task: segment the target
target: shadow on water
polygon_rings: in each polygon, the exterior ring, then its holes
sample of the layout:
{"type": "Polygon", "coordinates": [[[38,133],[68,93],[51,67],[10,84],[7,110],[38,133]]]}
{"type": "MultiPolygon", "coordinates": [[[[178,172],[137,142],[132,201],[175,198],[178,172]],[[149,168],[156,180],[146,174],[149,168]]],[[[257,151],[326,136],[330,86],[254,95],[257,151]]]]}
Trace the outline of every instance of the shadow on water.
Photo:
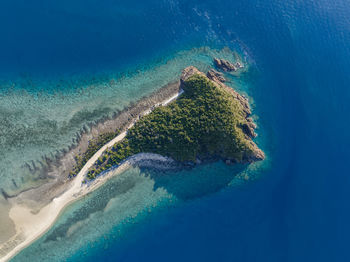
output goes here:
{"type": "Polygon", "coordinates": [[[233,178],[247,168],[247,165],[238,164],[233,166],[229,166],[221,162],[217,162],[213,163],[200,165],[190,169],[184,169],[180,171],[168,171],[162,172],[155,170],[145,168],[141,168],[141,172],[146,174],[152,178],[155,182],[154,189],[163,188],[169,193],[173,195],[178,199],[185,201],[205,196],[219,191],[229,185],[233,178]]]}
{"type": "Polygon", "coordinates": [[[66,236],[68,231],[72,224],[88,219],[90,215],[104,210],[111,199],[115,198],[126,193],[135,187],[136,183],[138,183],[136,176],[129,176],[121,175],[120,179],[116,179],[109,181],[102,187],[103,193],[101,194],[96,194],[92,197],[83,197],[84,204],[78,209],[74,210],[74,211],[65,222],[57,227],[46,237],[44,242],[55,241],[61,238],[66,236]]]}
{"type": "MultiPolygon", "coordinates": [[[[101,213],[101,216],[111,200],[122,196],[134,190],[143,183],[145,179],[153,181],[153,193],[160,189],[165,190],[170,195],[181,201],[187,201],[205,196],[219,191],[228,186],[234,177],[247,168],[247,165],[242,165],[228,166],[221,162],[207,164],[200,165],[190,169],[184,169],[176,171],[158,171],[154,169],[146,168],[135,168],[140,172],[125,172],[111,179],[99,189],[87,195],[82,201],[83,204],[71,211],[67,210],[70,214],[65,220],[58,224],[44,237],[43,242],[46,243],[53,241],[58,241],[67,236],[72,225],[88,219],[94,214],[101,213]]],[[[144,197],[148,197],[145,192],[138,192],[138,194],[145,194],[144,197]]]]}

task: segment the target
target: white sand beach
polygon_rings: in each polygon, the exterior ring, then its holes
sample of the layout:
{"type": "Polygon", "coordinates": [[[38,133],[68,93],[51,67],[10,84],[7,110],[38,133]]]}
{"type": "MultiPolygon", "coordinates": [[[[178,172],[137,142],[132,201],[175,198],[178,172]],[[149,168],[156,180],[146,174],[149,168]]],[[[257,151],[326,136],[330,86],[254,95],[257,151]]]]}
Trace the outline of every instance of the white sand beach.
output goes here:
{"type": "MultiPolygon", "coordinates": [[[[0,245],[0,262],[9,260],[20,251],[29,245],[49,230],[66,206],[99,187],[111,177],[124,171],[133,164],[143,159],[153,159],[163,161],[167,161],[170,159],[153,154],[139,154],[129,159],[114,170],[98,178],[92,182],[87,184],[83,184],[86,174],[89,169],[103,153],[107,149],[123,139],[127,135],[127,130],[117,136],[105,145],[97,152],[93,155],[74,179],[69,189],[59,196],[53,199],[49,204],[44,207],[37,213],[33,213],[31,209],[23,205],[16,204],[10,208],[9,216],[15,225],[16,233],[12,238],[0,245]]],[[[180,92],[162,102],[160,105],[167,105],[178,97],[183,91],[181,90],[180,92]]],[[[136,119],[130,124],[129,129],[133,126],[136,120],[136,119]]],[[[141,115],[146,115],[152,111],[146,111],[141,115]]]]}

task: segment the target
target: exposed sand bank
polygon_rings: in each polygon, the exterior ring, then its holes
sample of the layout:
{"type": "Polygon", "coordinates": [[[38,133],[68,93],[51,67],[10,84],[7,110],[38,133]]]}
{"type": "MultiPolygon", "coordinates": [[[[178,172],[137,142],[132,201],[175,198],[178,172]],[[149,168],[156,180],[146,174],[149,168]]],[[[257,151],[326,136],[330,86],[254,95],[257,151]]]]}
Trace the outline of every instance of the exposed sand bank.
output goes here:
{"type": "MultiPolygon", "coordinates": [[[[87,185],[82,184],[88,170],[102,154],[107,148],[122,140],[126,135],[128,128],[132,127],[138,118],[151,112],[155,105],[166,105],[178,97],[183,92],[179,88],[178,82],[178,89],[171,89],[176,91],[168,94],[163,100],[159,101],[151,106],[146,107],[146,110],[142,111],[138,110],[138,114],[134,115],[134,118],[129,119],[127,129],[105,145],[97,152],[89,160],[71,183],[65,183],[65,191],[52,199],[53,200],[40,209],[35,208],[20,202],[21,198],[13,199],[12,202],[13,205],[10,209],[9,216],[15,226],[16,234],[7,241],[0,245],[0,261],[6,261],[23,249],[29,245],[47,231],[53,224],[66,206],[100,186],[111,177],[124,171],[132,165],[144,160],[152,160],[164,162],[172,161],[168,158],[153,154],[138,154],[128,159],[115,169],[98,178],[87,185]]],[[[55,193],[59,193],[56,189],[55,193]]]]}
{"type": "Polygon", "coordinates": [[[0,244],[1,244],[7,240],[16,233],[15,228],[15,226],[11,219],[9,217],[9,211],[10,207],[9,203],[0,197],[0,210],[3,212],[0,212],[0,244]]]}

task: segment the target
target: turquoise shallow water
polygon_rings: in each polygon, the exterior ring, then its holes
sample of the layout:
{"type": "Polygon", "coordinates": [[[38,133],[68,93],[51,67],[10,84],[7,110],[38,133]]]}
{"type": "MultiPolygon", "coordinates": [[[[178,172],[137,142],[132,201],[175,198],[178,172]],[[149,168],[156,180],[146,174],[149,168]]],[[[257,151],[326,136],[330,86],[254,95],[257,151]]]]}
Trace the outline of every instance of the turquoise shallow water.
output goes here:
{"type": "MultiPolygon", "coordinates": [[[[61,261],[65,260],[74,261],[84,260],[99,254],[101,249],[113,248],[118,243],[122,249],[125,244],[132,240],[144,224],[177,208],[185,206],[194,201],[210,196],[228,188],[240,189],[262,176],[262,170],[267,170],[271,160],[268,154],[266,161],[248,166],[244,165],[228,166],[221,162],[203,165],[192,169],[175,172],[159,172],[152,170],[133,168],[115,177],[102,187],[67,208],[53,228],[41,238],[14,258],[13,261],[25,261],[30,257],[43,261],[61,261]]],[[[218,56],[233,60],[238,56],[226,48],[220,51],[208,48],[200,48],[174,54],[173,58],[166,63],[164,71],[159,70],[158,66],[152,69],[152,73],[159,71],[160,76],[166,75],[173,70],[179,70],[171,75],[177,78],[182,68],[187,65],[194,64],[204,71],[208,70],[212,65],[212,58],[218,56]]],[[[242,73],[238,76],[227,74],[228,84],[233,86],[242,93],[249,97],[254,78],[258,73],[252,64],[248,64],[249,58],[242,55],[241,59],[247,63],[246,68],[249,72],[242,73]]],[[[138,79],[134,83],[147,83],[147,79],[138,79]]],[[[264,138],[259,136],[260,145],[264,145],[264,138]]],[[[148,75],[150,71],[145,71],[141,76],[148,75]]],[[[251,102],[254,108],[254,99],[250,98],[251,102]]],[[[258,115],[254,115],[258,123],[259,121],[258,115]]]]}
{"type": "Polygon", "coordinates": [[[246,166],[228,166],[222,163],[216,163],[197,167],[192,170],[186,170],[175,172],[160,172],[144,169],[133,168],[113,178],[100,188],[67,208],[54,227],[39,240],[17,256],[12,261],[25,261],[30,257],[39,261],[72,261],[85,259],[96,254],[98,256],[100,249],[108,249],[117,243],[122,244],[132,240],[138,230],[143,227],[142,225],[163,214],[185,205],[189,202],[218,192],[226,187],[238,187],[247,182],[245,175],[254,171],[247,172],[246,166]],[[235,178],[235,174],[241,174],[241,178],[235,178]]]}
{"type": "Polygon", "coordinates": [[[66,146],[74,133],[87,123],[152,90],[161,79],[172,79],[187,61],[207,64],[210,60],[207,55],[196,52],[177,55],[177,51],[203,46],[237,48],[251,66],[249,73],[233,81],[252,98],[260,129],[258,141],[269,157],[265,166],[244,173],[242,180],[229,182],[226,176],[238,173],[218,163],[190,171],[188,180],[176,174],[153,175],[146,171],[131,170],[112,182],[125,191],[112,190],[97,191],[78,203],[68,208],[51,231],[16,257],[15,261],[267,261],[349,261],[350,211],[348,203],[350,183],[347,166],[350,144],[348,115],[350,95],[350,55],[349,4],[347,0],[296,0],[198,1],[99,1],[30,1],[1,1],[0,16],[0,32],[3,39],[0,43],[0,68],[5,82],[23,73],[33,79],[48,79],[56,83],[58,75],[68,76],[105,75],[114,70],[120,73],[143,64],[139,69],[143,73],[170,59],[174,64],[158,74],[153,83],[148,77],[134,78],[134,71],[130,79],[139,79],[132,85],[124,84],[125,89],[84,87],[91,84],[73,84],[63,90],[56,85],[43,85],[41,93],[28,82],[9,91],[7,84],[1,96],[1,127],[9,128],[15,134],[19,130],[18,141],[22,143],[11,147],[11,139],[1,133],[2,148],[0,162],[1,186],[14,191],[12,176],[24,185],[33,180],[19,171],[22,162],[28,160],[30,153],[35,158],[40,158],[39,150],[45,153],[66,146]],[[44,134],[60,132],[53,127],[48,128],[50,121],[57,122],[57,127],[68,126],[67,130],[53,138],[44,134]],[[214,182],[223,181],[210,187],[214,181],[200,179],[200,175],[215,175],[214,182]],[[253,175],[253,182],[244,183],[244,177],[253,175]],[[80,110],[73,122],[66,125],[74,114],[80,110]],[[25,135],[35,133],[33,140],[25,135]],[[40,119],[49,120],[41,124],[40,119]]]}
{"type": "Polygon", "coordinates": [[[113,179],[96,192],[94,192],[67,209],[58,222],[47,234],[25,252],[17,256],[13,261],[26,261],[28,256],[40,260],[60,261],[65,260],[80,249],[89,249],[97,244],[100,238],[106,239],[118,239],[131,225],[140,221],[136,216],[144,213],[148,213],[157,206],[158,207],[171,205],[176,199],[161,188],[154,190],[154,181],[136,169],[131,169],[113,179]],[[116,224],[121,225],[116,229],[114,228],[116,224]]]}
{"type": "Polygon", "coordinates": [[[53,157],[57,152],[70,146],[77,133],[97,121],[106,117],[111,117],[115,113],[144,96],[173,81],[177,81],[183,68],[192,64],[203,70],[208,70],[212,62],[212,57],[221,56],[233,59],[234,55],[228,50],[216,50],[208,48],[196,48],[185,51],[180,51],[172,55],[153,59],[153,63],[142,66],[135,66],[124,73],[118,72],[104,72],[94,77],[90,75],[84,78],[82,75],[59,80],[19,79],[17,85],[15,80],[3,85],[3,91],[0,97],[0,109],[1,113],[0,121],[2,125],[1,134],[1,146],[0,153],[2,157],[0,163],[0,172],[2,179],[1,187],[6,191],[11,193],[36,184],[45,182],[32,175],[24,163],[40,167],[44,156],[53,157]],[[15,82],[15,88],[11,87],[15,82]]]}

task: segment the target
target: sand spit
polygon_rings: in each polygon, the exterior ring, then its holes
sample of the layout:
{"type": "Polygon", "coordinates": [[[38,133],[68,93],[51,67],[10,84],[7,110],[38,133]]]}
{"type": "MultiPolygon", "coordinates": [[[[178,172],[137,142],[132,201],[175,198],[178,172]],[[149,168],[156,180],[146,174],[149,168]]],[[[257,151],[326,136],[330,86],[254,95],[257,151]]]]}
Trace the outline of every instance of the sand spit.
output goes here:
{"type": "MultiPolygon", "coordinates": [[[[51,181],[36,189],[29,190],[14,197],[7,197],[8,202],[12,205],[9,211],[9,216],[15,226],[16,234],[7,241],[0,245],[0,262],[8,260],[20,251],[29,245],[47,231],[57,219],[66,206],[99,187],[104,183],[112,176],[119,174],[134,165],[145,166],[149,166],[152,161],[157,166],[173,168],[176,166],[176,162],[172,159],[155,154],[141,153],[133,156],[127,159],[118,166],[114,167],[103,173],[95,180],[84,184],[83,182],[86,178],[86,173],[94,164],[107,148],[111,147],[116,143],[122,140],[126,136],[128,129],[132,127],[140,117],[150,113],[156,106],[165,105],[176,99],[183,92],[180,84],[193,74],[204,74],[200,72],[194,67],[189,67],[184,70],[180,81],[166,86],[146,98],[142,99],[135,104],[126,109],[113,119],[109,119],[94,126],[77,138],[78,144],[67,151],[56,161],[48,164],[47,173],[47,177],[51,177],[51,181]],[[97,137],[101,134],[114,131],[117,129],[122,130],[122,132],[112,140],[106,144],[90,158],[74,179],[68,179],[68,173],[73,167],[75,163],[74,157],[78,154],[84,153],[90,140],[97,137]]],[[[247,99],[222,83],[215,74],[212,80],[215,85],[228,91],[241,103],[247,118],[248,123],[245,132],[246,138],[250,140],[255,137],[254,129],[257,127],[252,121],[248,121],[251,112],[247,99]]],[[[257,149],[253,159],[247,159],[251,162],[264,159],[264,153],[251,141],[252,145],[257,149]]]]}
{"type": "Polygon", "coordinates": [[[55,222],[65,207],[105,183],[110,177],[120,173],[133,166],[144,161],[154,161],[162,163],[170,163],[175,161],[168,158],[154,154],[138,154],[127,159],[119,166],[111,170],[95,180],[87,184],[82,183],[88,170],[102,154],[105,150],[121,140],[126,136],[127,130],[133,126],[139,117],[150,113],[155,107],[167,104],[174,100],[183,92],[180,88],[179,82],[164,87],[149,97],[141,100],[134,106],[123,111],[119,116],[112,120],[108,120],[104,123],[98,125],[91,130],[90,134],[83,135],[79,146],[67,153],[60,161],[62,168],[57,167],[56,176],[63,176],[63,168],[67,168],[70,160],[77,151],[77,148],[81,149],[85,141],[95,133],[102,132],[107,132],[119,125],[123,125],[123,132],[105,145],[86,163],[82,169],[74,179],[69,180],[65,177],[44,185],[40,188],[27,191],[9,200],[12,205],[8,215],[15,225],[16,230],[16,234],[8,240],[0,245],[0,262],[8,260],[33,242],[48,230],[55,222]],[[38,200],[39,196],[41,199],[46,198],[45,202],[38,200]],[[37,200],[40,205],[35,202],[37,200]]]}
{"type": "Polygon", "coordinates": [[[136,121],[139,117],[148,112],[156,105],[164,103],[180,92],[180,81],[166,85],[150,95],[141,99],[135,103],[133,103],[127,108],[117,114],[111,119],[104,119],[92,126],[83,128],[82,132],[74,139],[72,146],[57,153],[57,155],[50,158],[44,158],[41,169],[36,170],[40,175],[44,181],[42,186],[25,191],[13,196],[7,194],[5,197],[10,203],[22,203],[31,208],[34,212],[39,210],[44,206],[49,203],[52,199],[65,192],[71,181],[68,177],[69,172],[73,169],[76,163],[75,156],[86,152],[90,140],[97,138],[101,134],[113,132],[118,129],[124,132],[132,122],[136,121]]]}

